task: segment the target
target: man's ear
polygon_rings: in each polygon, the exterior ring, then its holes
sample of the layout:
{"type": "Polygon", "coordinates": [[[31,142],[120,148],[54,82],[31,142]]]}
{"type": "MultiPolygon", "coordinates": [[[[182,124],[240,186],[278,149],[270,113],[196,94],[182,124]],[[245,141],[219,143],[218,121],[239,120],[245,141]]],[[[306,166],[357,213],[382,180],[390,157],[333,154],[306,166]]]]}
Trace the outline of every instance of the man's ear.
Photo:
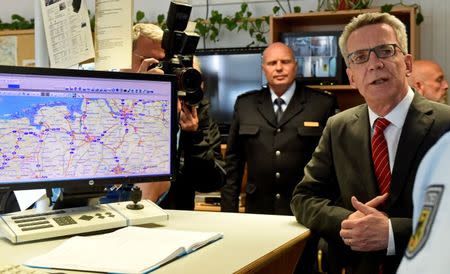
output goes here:
{"type": "Polygon", "coordinates": [[[411,54],[407,54],[406,53],[405,58],[404,62],[405,60],[406,70],[406,75],[407,77],[411,75],[412,71],[412,67],[413,59],[411,54]]]}
{"type": "Polygon", "coordinates": [[[424,88],[423,84],[419,81],[415,81],[414,84],[414,90],[416,91],[423,96],[424,94],[424,89],[422,88],[424,88]]]}
{"type": "Polygon", "coordinates": [[[351,69],[347,67],[346,70],[347,75],[349,80],[349,84],[354,88],[357,88],[356,85],[354,78],[353,73],[351,69]]]}

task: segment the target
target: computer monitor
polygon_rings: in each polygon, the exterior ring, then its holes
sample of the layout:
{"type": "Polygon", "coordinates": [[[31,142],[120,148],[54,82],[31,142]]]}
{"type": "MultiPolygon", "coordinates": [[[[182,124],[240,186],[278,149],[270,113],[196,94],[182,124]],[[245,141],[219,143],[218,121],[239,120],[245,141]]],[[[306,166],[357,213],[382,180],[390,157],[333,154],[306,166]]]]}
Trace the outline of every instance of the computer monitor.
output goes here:
{"type": "Polygon", "coordinates": [[[116,184],[173,180],[176,145],[176,92],[174,86],[176,80],[175,76],[112,72],[0,66],[0,191],[60,187],[87,188],[109,184],[116,184]]]}
{"type": "Polygon", "coordinates": [[[226,142],[226,137],[228,133],[232,118],[234,106],[237,96],[248,91],[259,89],[267,82],[261,68],[262,62],[262,53],[264,48],[256,47],[258,48],[221,48],[215,49],[197,50],[196,54],[199,58],[201,63],[201,68],[206,88],[205,94],[209,97],[211,106],[210,109],[211,115],[219,125],[220,130],[222,137],[222,142],[226,142]]]}
{"type": "Polygon", "coordinates": [[[344,76],[345,72],[345,64],[339,49],[338,40],[341,32],[339,31],[305,32],[287,32],[281,34],[281,41],[290,47],[293,51],[298,64],[297,75],[297,79],[307,84],[312,84],[331,85],[344,84],[348,83],[348,79],[344,76]]]}

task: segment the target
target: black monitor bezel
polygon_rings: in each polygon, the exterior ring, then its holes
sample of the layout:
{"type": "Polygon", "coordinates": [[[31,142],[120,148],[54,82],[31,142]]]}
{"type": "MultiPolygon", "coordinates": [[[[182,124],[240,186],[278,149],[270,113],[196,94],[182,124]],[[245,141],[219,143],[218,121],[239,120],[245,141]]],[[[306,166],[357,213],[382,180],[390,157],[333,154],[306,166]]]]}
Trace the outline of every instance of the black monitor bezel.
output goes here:
{"type": "Polygon", "coordinates": [[[60,187],[63,188],[71,187],[82,188],[86,187],[86,189],[98,186],[102,186],[114,184],[127,184],[164,181],[174,181],[176,172],[175,168],[176,156],[177,124],[177,93],[175,87],[177,78],[173,75],[161,75],[125,72],[103,71],[81,70],[52,68],[32,67],[4,66],[0,66],[0,74],[41,75],[68,77],[81,77],[94,78],[113,79],[136,80],[161,81],[172,83],[171,98],[171,119],[170,123],[173,128],[171,131],[170,172],[172,174],[157,176],[132,176],[110,177],[91,179],[78,179],[56,180],[51,180],[43,182],[30,181],[12,182],[8,182],[0,183],[0,191],[36,189],[60,187]]]}
{"type": "Polygon", "coordinates": [[[305,84],[335,85],[346,83],[344,79],[345,63],[341,54],[338,42],[339,38],[343,31],[296,31],[294,32],[286,32],[280,33],[280,41],[285,43],[285,37],[306,37],[329,36],[334,36],[336,39],[337,50],[336,63],[336,76],[332,77],[301,77],[297,76],[297,80],[305,84]]]}

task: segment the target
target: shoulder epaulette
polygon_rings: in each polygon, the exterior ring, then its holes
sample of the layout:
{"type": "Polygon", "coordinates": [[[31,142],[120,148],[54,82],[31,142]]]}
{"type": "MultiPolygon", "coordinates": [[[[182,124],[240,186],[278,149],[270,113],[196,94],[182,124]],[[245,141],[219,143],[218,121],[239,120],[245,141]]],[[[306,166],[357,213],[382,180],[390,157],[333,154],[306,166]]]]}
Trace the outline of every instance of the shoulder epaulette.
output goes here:
{"type": "Polygon", "coordinates": [[[319,89],[317,89],[313,88],[315,89],[309,89],[317,93],[322,94],[327,96],[331,96],[333,97],[335,96],[334,93],[331,92],[327,90],[319,89]]]}
{"type": "Polygon", "coordinates": [[[261,90],[250,90],[252,91],[248,91],[241,94],[236,97],[238,98],[242,98],[250,95],[257,94],[261,92],[261,90]]]}

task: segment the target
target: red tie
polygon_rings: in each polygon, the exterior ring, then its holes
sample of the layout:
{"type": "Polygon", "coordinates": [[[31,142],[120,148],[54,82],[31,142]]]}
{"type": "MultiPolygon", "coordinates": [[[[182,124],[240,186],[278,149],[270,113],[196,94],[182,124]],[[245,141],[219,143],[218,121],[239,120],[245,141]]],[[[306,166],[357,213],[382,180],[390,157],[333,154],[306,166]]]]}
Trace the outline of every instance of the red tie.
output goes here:
{"type": "Polygon", "coordinates": [[[380,193],[381,195],[389,191],[390,187],[391,178],[391,174],[389,162],[389,157],[387,143],[383,133],[385,129],[390,123],[387,119],[383,118],[379,118],[375,121],[374,130],[374,134],[372,138],[372,157],[374,164],[375,169],[375,173],[379,187],[380,193]]]}

